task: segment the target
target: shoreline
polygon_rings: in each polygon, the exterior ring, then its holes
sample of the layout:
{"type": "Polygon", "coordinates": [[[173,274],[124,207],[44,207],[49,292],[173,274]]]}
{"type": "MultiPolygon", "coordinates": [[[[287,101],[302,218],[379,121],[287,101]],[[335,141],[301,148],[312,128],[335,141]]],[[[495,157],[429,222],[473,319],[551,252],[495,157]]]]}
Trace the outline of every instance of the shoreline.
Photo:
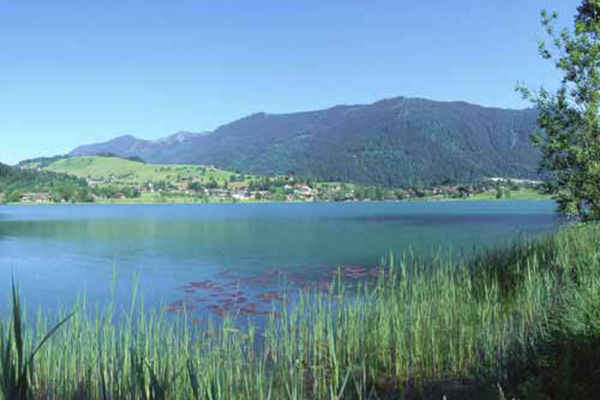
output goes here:
{"type": "Polygon", "coordinates": [[[499,199],[491,198],[455,198],[433,199],[432,198],[422,199],[388,200],[375,200],[337,201],[266,201],[262,200],[252,201],[137,201],[130,199],[125,199],[121,201],[105,201],[86,203],[12,203],[0,204],[0,206],[82,206],[105,205],[130,206],[133,205],[197,205],[220,204],[327,204],[358,203],[443,203],[474,202],[488,202],[492,203],[513,202],[542,201],[553,201],[554,199],[550,196],[538,196],[540,197],[516,198],[503,198],[499,199]]]}

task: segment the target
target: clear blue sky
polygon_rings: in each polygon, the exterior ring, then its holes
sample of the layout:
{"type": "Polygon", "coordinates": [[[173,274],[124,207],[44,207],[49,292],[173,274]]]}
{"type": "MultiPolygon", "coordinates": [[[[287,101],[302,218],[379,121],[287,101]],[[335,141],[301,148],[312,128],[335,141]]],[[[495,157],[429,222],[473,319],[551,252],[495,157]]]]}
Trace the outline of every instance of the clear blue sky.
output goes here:
{"type": "Polygon", "coordinates": [[[95,1],[31,0],[2,2],[0,16],[0,161],[10,163],[37,156],[64,153],[80,144],[107,140],[119,134],[132,134],[152,140],[181,130],[204,131],[255,112],[281,113],[323,108],[339,104],[366,103],[397,95],[445,100],[462,100],[485,105],[518,108],[526,106],[512,90],[518,80],[535,86],[554,83],[557,74],[537,56],[537,41],[544,37],[539,25],[539,11],[544,7],[558,11],[569,25],[580,1],[574,0],[326,0],[304,1],[273,0],[251,1],[211,0],[114,0],[95,1]]]}

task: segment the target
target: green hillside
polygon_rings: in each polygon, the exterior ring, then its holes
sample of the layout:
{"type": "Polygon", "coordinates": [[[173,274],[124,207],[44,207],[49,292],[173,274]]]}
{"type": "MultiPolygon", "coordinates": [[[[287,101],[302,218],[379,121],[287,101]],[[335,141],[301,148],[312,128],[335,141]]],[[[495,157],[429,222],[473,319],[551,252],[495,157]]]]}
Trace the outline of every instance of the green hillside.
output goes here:
{"type": "Polygon", "coordinates": [[[148,164],[116,157],[92,156],[61,158],[46,165],[42,165],[37,161],[33,161],[25,166],[29,168],[42,168],[43,170],[72,175],[102,184],[109,184],[117,186],[141,186],[151,182],[155,183],[164,182],[172,185],[183,184],[190,182],[197,182],[202,185],[207,185],[213,181],[220,185],[235,179],[247,179],[252,177],[242,177],[236,173],[207,166],[189,165],[162,165],[148,164]]]}

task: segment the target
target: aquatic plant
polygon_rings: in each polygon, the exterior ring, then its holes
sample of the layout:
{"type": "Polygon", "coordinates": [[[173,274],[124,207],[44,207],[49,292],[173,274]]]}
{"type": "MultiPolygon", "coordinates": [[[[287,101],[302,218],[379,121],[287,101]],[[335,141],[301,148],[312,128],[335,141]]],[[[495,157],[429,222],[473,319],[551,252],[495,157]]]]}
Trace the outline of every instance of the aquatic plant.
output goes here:
{"type": "Polygon", "coordinates": [[[45,334],[31,353],[27,355],[24,348],[24,335],[21,310],[19,298],[14,280],[12,282],[12,316],[11,327],[5,332],[4,327],[0,324],[0,393],[8,400],[27,400],[35,398],[31,380],[34,376],[34,360],[36,355],[44,345],[56,331],[72,317],[73,313],[63,319],[45,334]]]}

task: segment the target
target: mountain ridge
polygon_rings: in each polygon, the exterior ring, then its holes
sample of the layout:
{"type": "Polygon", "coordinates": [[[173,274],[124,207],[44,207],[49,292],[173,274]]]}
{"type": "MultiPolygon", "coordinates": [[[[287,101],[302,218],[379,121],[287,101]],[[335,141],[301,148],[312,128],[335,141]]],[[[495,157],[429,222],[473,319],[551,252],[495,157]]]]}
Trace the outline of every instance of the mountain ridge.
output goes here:
{"type": "Polygon", "coordinates": [[[209,164],[246,173],[267,174],[296,174],[321,179],[390,186],[399,186],[471,180],[488,176],[508,176],[516,178],[536,178],[539,153],[531,144],[529,137],[537,128],[537,112],[531,109],[516,110],[482,106],[461,101],[441,102],[418,98],[394,97],[363,105],[338,105],[326,109],[283,114],[255,113],[221,126],[211,132],[196,133],[179,132],[162,139],[147,140],[125,135],[106,142],[78,147],[69,154],[74,156],[113,153],[120,156],[139,157],[150,163],[177,164],[209,164]]]}

